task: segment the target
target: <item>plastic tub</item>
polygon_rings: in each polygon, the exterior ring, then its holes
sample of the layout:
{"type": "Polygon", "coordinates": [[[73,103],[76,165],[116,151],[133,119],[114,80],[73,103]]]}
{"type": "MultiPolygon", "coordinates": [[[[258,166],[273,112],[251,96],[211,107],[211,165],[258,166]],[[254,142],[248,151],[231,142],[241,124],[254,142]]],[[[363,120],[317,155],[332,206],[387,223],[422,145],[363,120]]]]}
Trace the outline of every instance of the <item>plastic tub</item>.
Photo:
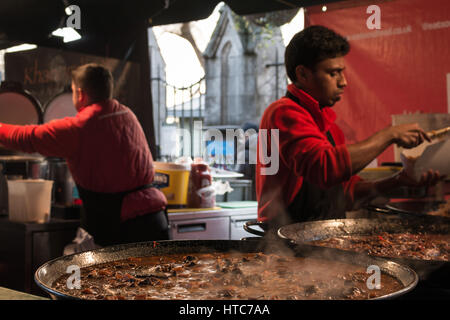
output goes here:
{"type": "Polygon", "coordinates": [[[380,167],[370,168],[366,168],[357,174],[363,179],[372,181],[389,177],[397,173],[402,170],[402,167],[392,166],[382,166],[380,167]]]}
{"type": "Polygon", "coordinates": [[[190,170],[190,164],[182,164],[159,162],[154,162],[155,170],[155,174],[153,184],[159,188],[163,192],[167,199],[169,208],[181,208],[187,206],[187,200],[189,180],[190,170]]]}
{"type": "Polygon", "coordinates": [[[50,218],[51,204],[51,200],[53,181],[40,179],[28,179],[24,180],[7,180],[8,188],[9,220],[16,222],[30,222],[41,223],[48,222],[50,218]]]}

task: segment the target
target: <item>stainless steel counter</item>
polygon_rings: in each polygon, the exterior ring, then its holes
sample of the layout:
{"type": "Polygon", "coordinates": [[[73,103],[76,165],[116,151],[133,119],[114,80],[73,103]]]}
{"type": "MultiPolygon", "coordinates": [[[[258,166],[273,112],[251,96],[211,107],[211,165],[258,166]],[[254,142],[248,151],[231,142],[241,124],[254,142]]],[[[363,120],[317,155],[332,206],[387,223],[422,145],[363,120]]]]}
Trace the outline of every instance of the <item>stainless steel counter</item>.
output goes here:
{"type": "Polygon", "coordinates": [[[224,207],[217,207],[213,209],[194,209],[188,208],[184,209],[168,210],[169,223],[170,227],[171,239],[176,240],[239,240],[244,237],[253,236],[244,230],[243,226],[246,221],[257,219],[257,203],[246,202],[242,202],[242,207],[239,207],[241,202],[231,203],[224,203],[224,207]]]}

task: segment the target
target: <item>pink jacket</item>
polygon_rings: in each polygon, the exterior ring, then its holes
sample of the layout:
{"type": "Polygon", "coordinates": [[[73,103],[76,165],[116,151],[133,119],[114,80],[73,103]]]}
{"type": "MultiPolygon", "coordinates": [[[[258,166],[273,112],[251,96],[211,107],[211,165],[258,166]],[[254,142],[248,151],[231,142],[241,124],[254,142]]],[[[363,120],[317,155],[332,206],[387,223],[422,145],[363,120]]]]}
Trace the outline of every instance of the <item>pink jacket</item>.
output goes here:
{"type": "MultiPolygon", "coordinates": [[[[42,125],[28,125],[24,126],[0,124],[0,143],[8,148],[30,153],[37,152],[45,156],[61,157],[66,159],[73,178],[76,183],[85,189],[96,192],[112,193],[128,191],[152,182],[154,175],[153,160],[142,128],[133,112],[116,100],[107,100],[82,108],[75,117],[54,120],[42,125]]],[[[154,187],[129,193],[124,199],[122,204],[121,221],[166,208],[167,201],[163,193],[154,187]]]]}

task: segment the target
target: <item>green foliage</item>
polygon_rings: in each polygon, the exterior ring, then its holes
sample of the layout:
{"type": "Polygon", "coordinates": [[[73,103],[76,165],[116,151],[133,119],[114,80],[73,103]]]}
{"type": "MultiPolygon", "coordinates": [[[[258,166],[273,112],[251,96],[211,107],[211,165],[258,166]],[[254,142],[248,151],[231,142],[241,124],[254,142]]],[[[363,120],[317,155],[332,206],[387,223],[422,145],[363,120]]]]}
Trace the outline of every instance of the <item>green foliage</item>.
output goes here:
{"type": "Polygon", "coordinates": [[[240,35],[244,42],[246,47],[248,48],[252,46],[251,44],[255,45],[259,48],[268,48],[270,45],[275,43],[274,38],[279,27],[270,17],[270,13],[264,15],[252,16],[240,16],[232,12],[231,12],[235,28],[240,35]]]}

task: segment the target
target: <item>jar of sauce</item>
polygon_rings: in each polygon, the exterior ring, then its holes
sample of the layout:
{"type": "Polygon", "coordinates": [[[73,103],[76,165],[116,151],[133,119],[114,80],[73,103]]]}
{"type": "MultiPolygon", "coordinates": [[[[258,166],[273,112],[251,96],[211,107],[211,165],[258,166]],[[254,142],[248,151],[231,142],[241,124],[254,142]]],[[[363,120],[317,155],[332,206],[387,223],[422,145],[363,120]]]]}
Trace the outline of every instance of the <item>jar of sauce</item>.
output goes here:
{"type": "Polygon", "coordinates": [[[208,165],[204,163],[191,163],[191,169],[189,181],[188,194],[188,207],[193,208],[211,208],[215,206],[215,191],[212,185],[212,177],[208,165]]]}

